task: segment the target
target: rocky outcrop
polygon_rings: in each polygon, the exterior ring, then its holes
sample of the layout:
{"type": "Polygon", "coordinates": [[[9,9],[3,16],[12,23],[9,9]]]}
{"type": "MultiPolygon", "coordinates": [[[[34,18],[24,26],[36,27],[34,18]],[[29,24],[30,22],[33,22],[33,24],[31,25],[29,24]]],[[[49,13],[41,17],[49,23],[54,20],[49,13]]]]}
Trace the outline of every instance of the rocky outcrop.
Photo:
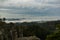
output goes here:
{"type": "Polygon", "coordinates": [[[31,37],[25,37],[19,38],[16,40],[40,40],[38,37],[34,36],[29,36],[31,37]]]}

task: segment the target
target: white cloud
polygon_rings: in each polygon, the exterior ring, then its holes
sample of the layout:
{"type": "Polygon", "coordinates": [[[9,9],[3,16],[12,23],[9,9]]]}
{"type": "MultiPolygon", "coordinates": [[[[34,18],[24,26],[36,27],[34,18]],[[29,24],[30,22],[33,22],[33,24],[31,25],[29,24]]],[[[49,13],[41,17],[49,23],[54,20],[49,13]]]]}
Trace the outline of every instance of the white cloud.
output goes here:
{"type": "MultiPolygon", "coordinates": [[[[17,21],[18,20],[14,21],[6,21],[7,23],[14,22],[12,23],[19,22],[27,22],[38,21],[42,22],[49,21],[60,20],[59,16],[41,16],[39,17],[33,17],[21,20],[17,21]]],[[[28,15],[27,17],[29,17],[28,15]]]]}
{"type": "Polygon", "coordinates": [[[5,1],[0,3],[0,8],[1,6],[10,7],[21,7],[21,5],[24,9],[24,7],[28,7],[35,8],[33,7],[38,8],[42,8],[46,6],[54,7],[52,6],[56,7],[54,6],[60,7],[60,3],[59,5],[57,4],[49,4],[49,2],[56,3],[56,2],[60,2],[60,0],[7,0],[5,1]]]}

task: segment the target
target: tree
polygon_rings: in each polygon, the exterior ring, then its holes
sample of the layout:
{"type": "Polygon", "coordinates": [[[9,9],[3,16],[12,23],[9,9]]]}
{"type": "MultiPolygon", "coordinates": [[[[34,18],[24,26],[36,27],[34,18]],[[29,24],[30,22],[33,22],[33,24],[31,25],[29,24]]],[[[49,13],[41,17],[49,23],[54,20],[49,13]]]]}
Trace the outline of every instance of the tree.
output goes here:
{"type": "Polygon", "coordinates": [[[3,18],[3,21],[7,20],[5,19],[7,18],[3,18]]]}
{"type": "Polygon", "coordinates": [[[56,24],[56,29],[52,34],[48,35],[46,40],[60,40],[60,24],[56,24]]]}

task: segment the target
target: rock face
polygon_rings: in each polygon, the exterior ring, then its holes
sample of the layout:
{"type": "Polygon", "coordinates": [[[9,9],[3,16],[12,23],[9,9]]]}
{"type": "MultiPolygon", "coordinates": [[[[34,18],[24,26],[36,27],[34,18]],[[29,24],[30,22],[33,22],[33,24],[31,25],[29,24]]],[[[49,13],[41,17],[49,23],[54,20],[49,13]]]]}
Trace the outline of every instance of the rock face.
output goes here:
{"type": "Polygon", "coordinates": [[[24,37],[16,39],[17,40],[41,40],[35,36],[31,36],[29,37],[24,37]]]}

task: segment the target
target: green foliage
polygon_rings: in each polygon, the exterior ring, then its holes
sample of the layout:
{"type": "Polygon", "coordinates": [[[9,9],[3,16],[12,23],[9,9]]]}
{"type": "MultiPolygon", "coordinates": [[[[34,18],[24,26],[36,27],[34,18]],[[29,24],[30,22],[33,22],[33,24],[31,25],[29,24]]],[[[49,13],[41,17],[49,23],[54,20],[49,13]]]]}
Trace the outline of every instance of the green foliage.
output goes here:
{"type": "MultiPolygon", "coordinates": [[[[7,37],[8,40],[15,39],[15,36],[16,38],[22,37],[23,36],[23,37],[34,36],[34,35],[40,38],[41,40],[45,40],[47,35],[50,34],[52,30],[53,31],[52,29],[54,29],[54,27],[52,26],[52,24],[49,23],[37,23],[37,22],[30,22],[30,23],[24,22],[24,23],[5,23],[5,22],[0,22],[0,30],[2,32],[2,35],[4,37],[3,39],[5,39],[6,40],[5,37],[7,37]],[[50,25],[50,26],[49,26],[50,25]],[[23,34],[23,35],[22,35],[23,34]]],[[[57,32],[60,32],[56,30],[53,34],[56,35],[57,32]]],[[[52,36],[49,35],[47,38],[48,39],[53,36],[54,37],[53,35],[52,36]]],[[[5,19],[4,19],[5,20],[5,19]]],[[[54,25],[54,24],[53,24],[54,25]]]]}
{"type": "Polygon", "coordinates": [[[57,27],[60,31],[60,24],[56,24],[56,29],[57,27]]]}
{"type": "Polygon", "coordinates": [[[56,29],[53,34],[48,35],[46,40],[60,40],[60,24],[56,24],[56,29]]]}
{"type": "Polygon", "coordinates": [[[60,40],[60,32],[56,33],[53,34],[49,35],[48,35],[46,40],[60,40]]]}

